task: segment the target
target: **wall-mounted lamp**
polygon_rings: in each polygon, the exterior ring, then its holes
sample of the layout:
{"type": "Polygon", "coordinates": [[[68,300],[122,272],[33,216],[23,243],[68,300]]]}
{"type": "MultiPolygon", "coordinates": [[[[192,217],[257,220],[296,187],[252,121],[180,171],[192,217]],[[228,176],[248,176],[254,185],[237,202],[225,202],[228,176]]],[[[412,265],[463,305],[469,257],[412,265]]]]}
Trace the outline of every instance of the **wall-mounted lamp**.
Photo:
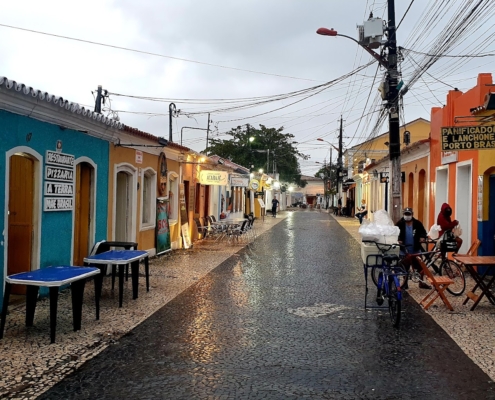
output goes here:
{"type": "Polygon", "coordinates": [[[373,176],[374,178],[378,178],[378,172],[375,168],[375,170],[373,170],[373,176]]]}
{"type": "Polygon", "coordinates": [[[389,146],[389,142],[388,141],[383,144],[388,147],[389,146]]]}

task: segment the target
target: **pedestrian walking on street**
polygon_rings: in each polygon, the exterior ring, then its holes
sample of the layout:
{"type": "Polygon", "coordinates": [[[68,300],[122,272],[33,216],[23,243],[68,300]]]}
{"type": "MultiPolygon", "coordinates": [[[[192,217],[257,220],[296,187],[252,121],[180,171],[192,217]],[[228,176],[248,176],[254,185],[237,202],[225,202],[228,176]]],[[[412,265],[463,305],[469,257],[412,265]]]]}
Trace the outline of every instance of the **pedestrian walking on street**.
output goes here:
{"type": "Polygon", "coordinates": [[[359,219],[360,224],[362,224],[362,222],[363,218],[367,215],[368,211],[367,210],[366,203],[365,199],[363,199],[362,198],[361,205],[357,210],[359,211],[355,215],[356,218],[359,219]]]}
{"type": "Polygon", "coordinates": [[[272,210],[272,216],[275,217],[276,217],[277,208],[279,204],[279,202],[275,196],[272,200],[272,207],[271,212],[272,210]]]}
{"type": "Polygon", "coordinates": [[[342,199],[340,196],[338,199],[337,205],[338,204],[337,214],[338,216],[342,216],[342,199]]]}

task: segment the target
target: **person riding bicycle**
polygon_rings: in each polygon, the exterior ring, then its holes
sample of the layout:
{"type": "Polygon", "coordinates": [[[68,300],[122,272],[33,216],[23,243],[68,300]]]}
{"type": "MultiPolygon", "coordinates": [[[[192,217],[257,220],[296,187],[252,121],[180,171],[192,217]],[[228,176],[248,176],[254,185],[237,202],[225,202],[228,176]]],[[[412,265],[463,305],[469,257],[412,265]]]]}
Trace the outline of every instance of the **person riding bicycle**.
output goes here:
{"type": "MultiPolygon", "coordinates": [[[[456,220],[451,221],[452,209],[448,203],[442,203],[441,210],[437,218],[437,224],[442,228],[439,232],[440,239],[445,232],[445,231],[449,231],[453,229],[460,223],[456,220]]],[[[455,240],[457,243],[457,248],[456,252],[458,252],[463,242],[460,237],[456,237],[455,240]]]]}
{"type": "Polygon", "coordinates": [[[426,289],[431,289],[430,285],[424,282],[423,281],[423,273],[421,268],[414,255],[415,253],[419,253],[423,251],[421,244],[427,238],[427,233],[422,223],[413,217],[413,209],[410,207],[406,207],[403,211],[403,216],[396,225],[400,231],[398,239],[398,242],[405,247],[406,251],[401,251],[401,253],[404,257],[401,263],[408,269],[410,265],[421,274],[421,280],[419,283],[419,288],[426,289]]]}

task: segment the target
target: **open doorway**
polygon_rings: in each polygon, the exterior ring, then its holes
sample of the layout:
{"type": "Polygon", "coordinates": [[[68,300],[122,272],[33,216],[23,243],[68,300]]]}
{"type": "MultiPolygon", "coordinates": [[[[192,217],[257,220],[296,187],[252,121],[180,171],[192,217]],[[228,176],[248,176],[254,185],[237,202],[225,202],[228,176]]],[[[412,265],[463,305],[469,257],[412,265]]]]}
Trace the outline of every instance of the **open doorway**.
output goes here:
{"type": "Polygon", "coordinates": [[[462,254],[467,253],[468,250],[472,242],[472,201],[473,197],[472,188],[472,167],[470,161],[469,163],[457,165],[457,179],[456,186],[457,190],[456,195],[456,203],[454,216],[459,222],[462,228],[463,232],[462,236],[463,242],[461,249],[458,251],[462,254]]]}
{"type": "Polygon", "coordinates": [[[80,162],[76,167],[75,192],[74,221],[73,265],[83,265],[83,259],[88,255],[93,244],[94,229],[93,225],[94,201],[94,167],[87,162],[80,162]]]}

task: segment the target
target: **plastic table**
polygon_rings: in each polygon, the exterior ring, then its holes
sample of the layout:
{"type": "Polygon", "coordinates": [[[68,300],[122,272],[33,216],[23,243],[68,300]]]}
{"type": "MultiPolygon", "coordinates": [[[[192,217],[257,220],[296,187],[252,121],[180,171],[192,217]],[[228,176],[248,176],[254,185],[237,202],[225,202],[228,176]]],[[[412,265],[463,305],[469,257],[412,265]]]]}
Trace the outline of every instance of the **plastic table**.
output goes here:
{"type": "MultiPolygon", "coordinates": [[[[96,295],[98,284],[101,289],[101,275],[98,268],[88,267],[64,266],[53,266],[32,271],[15,274],[6,277],[6,282],[0,328],[0,338],[3,338],[5,324],[11,289],[11,286],[17,284],[27,286],[26,299],[26,326],[32,326],[33,324],[38,292],[40,286],[49,287],[50,299],[50,333],[51,343],[55,342],[58,297],[59,287],[70,284],[72,297],[73,321],[74,331],[81,330],[81,322],[83,295],[86,279],[95,275],[95,293],[96,295]]],[[[99,297],[95,295],[96,312],[96,319],[99,319],[99,297]]]]}
{"type": "Polygon", "coordinates": [[[130,264],[131,264],[132,287],[133,291],[133,299],[138,298],[139,261],[143,259],[145,264],[146,288],[149,293],[149,256],[146,251],[138,250],[111,250],[99,254],[88,256],[83,260],[86,265],[96,265],[102,272],[102,277],[107,265],[117,266],[119,275],[119,307],[122,307],[123,299],[124,266],[130,264]]]}

